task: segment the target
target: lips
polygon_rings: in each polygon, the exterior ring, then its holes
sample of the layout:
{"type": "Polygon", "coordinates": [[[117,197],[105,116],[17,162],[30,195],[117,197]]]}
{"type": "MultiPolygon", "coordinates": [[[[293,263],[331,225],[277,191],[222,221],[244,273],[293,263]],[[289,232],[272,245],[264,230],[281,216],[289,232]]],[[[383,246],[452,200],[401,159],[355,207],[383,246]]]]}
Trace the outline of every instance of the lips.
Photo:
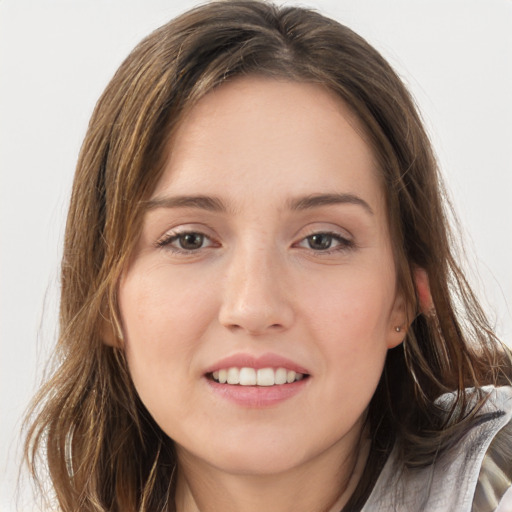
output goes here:
{"type": "Polygon", "coordinates": [[[239,405],[258,408],[276,405],[294,396],[304,388],[304,384],[309,381],[310,373],[306,368],[289,359],[273,354],[265,354],[259,357],[246,354],[237,354],[217,362],[206,370],[205,375],[210,388],[213,392],[239,405]]]}
{"type": "Polygon", "coordinates": [[[293,371],[297,374],[307,375],[311,374],[306,368],[291,360],[282,356],[275,354],[267,353],[260,356],[253,356],[249,354],[236,354],[220,360],[205,370],[205,374],[212,374],[217,371],[233,368],[251,368],[255,370],[270,368],[276,370],[280,368],[284,368],[288,371],[293,371]]]}

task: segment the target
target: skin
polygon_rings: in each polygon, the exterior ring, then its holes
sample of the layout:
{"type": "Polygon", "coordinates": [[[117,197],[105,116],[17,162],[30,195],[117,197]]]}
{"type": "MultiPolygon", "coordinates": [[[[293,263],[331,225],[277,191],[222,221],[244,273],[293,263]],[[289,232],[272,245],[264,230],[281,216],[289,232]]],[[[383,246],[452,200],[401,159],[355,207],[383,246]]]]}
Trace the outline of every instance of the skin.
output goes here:
{"type": "Polygon", "coordinates": [[[165,169],[146,212],[140,239],[119,287],[119,301],[129,369],[140,397],[159,425],[176,442],[179,464],[176,502],[179,512],[241,511],[298,512],[339,510],[355,488],[368,453],[362,426],[366,410],[380,378],[387,350],[402,342],[405,318],[403,301],[396,289],[396,275],[383,193],[371,149],[365,141],[357,120],[339,98],[319,85],[246,77],[233,80],[205,96],[185,117],[172,140],[165,169]],[[270,407],[244,407],[213,393],[204,371],[222,358],[242,352],[256,356],[269,352],[288,358],[307,369],[309,375],[298,394],[270,407]],[[320,194],[349,194],[352,201],[290,209],[291,201],[320,194]],[[193,205],[170,207],[169,198],[182,196],[211,196],[224,206],[220,212],[193,205]],[[203,233],[203,241],[184,253],[182,232],[203,233]],[[319,249],[318,239],[332,243],[329,249],[319,249]]]}

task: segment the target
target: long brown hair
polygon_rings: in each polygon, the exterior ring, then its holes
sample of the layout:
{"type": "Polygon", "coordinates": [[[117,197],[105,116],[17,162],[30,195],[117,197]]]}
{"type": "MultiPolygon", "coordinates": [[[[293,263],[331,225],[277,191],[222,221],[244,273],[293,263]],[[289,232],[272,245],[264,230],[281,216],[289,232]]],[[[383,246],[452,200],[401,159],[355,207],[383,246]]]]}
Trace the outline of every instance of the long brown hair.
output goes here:
{"type": "Polygon", "coordinates": [[[66,229],[62,273],[60,332],[53,375],[33,402],[24,453],[37,481],[39,464],[47,468],[62,511],[172,511],[176,460],[172,443],[151,418],[136,394],[122,350],[103,343],[106,331],[122,336],[116,301],[116,286],[140,230],[144,200],[148,198],[161,174],[169,140],[180,119],[203,95],[234,77],[254,74],[322,84],[343,99],[360,119],[379,164],[388,209],[399,286],[416,315],[404,343],[389,352],[380,384],[369,406],[368,423],[372,438],[372,451],[364,475],[347,509],[360,508],[392,446],[396,446],[404,467],[430,464],[437,453],[451,446],[469,428],[477,409],[469,410],[465,388],[505,382],[511,365],[506,350],[499,344],[453,255],[447,206],[431,146],[409,93],[386,61],[367,42],[346,27],[315,12],[297,7],[279,7],[256,0],[218,1],[193,9],[157,30],[139,44],[120,67],[97,104],[78,161],[66,229]],[[421,310],[413,277],[416,269],[424,269],[428,275],[434,310],[421,310]],[[449,415],[441,414],[434,400],[446,391],[454,391],[456,398],[449,415]]]}

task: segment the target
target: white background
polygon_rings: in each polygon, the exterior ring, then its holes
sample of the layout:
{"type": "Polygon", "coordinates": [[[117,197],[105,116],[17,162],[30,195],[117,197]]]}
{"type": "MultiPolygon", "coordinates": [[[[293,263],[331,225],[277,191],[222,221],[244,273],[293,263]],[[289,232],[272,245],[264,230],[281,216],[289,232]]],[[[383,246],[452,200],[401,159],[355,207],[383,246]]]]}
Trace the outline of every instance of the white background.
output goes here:
{"type": "MultiPolygon", "coordinates": [[[[0,512],[15,511],[13,496],[16,483],[19,452],[20,417],[41,377],[47,354],[55,340],[59,266],[65,214],[76,159],[93,106],[118,65],[143,36],[195,3],[184,0],[0,0],[0,204],[1,210],[0,285],[0,512]]],[[[465,232],[471,277],[496,323],[497,331],[510,345],[512,338],[512,197],[512,0],[306,0],[303,5],[316,7],[362,34],[387,57],[409,86],[419,104],[434,143],[465,232]]],[[[29,501],[20,500],[20,510],[33,510],[29,501]]]]}

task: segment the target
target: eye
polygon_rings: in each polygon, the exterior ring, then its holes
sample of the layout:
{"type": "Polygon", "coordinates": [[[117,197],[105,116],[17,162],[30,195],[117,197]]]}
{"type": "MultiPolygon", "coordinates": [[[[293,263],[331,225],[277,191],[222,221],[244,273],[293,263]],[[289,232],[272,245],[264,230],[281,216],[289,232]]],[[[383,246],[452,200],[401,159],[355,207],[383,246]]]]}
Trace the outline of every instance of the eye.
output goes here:
{"type": "Polygon", "coordinates": [[[314,250],[325,250],[330,249],[334,240],[332,235],[325,233],[319,233],[310,236],[306,238],[309,247],[314,250]]]}
{"type": "Polygon", "coordinates": [[[336,233],[324,232],[319,232],[308,236],[301,240],[297,245],[301,247],[310,249],[314,251],[323,252],[328,252],[349,249],[354,247],[354,242],[336,233]]]}
{"type": "Polygon", "coordinates": [[[176,237],[176,241],[181,249],[190,250],[194,250],[198,249],[202,247],[205,239],[205,236],[199,233],[184,233],[176,237]]]}
{"type": "Polygon", "coordinates": [[[189,231],[191,232],[174,233],[166,234],[162,239],[157,242],[157,247],[164,247],[176,252],[193,252],[213,245],[213,242],[205,235],[202,233],[189,231]]]}

